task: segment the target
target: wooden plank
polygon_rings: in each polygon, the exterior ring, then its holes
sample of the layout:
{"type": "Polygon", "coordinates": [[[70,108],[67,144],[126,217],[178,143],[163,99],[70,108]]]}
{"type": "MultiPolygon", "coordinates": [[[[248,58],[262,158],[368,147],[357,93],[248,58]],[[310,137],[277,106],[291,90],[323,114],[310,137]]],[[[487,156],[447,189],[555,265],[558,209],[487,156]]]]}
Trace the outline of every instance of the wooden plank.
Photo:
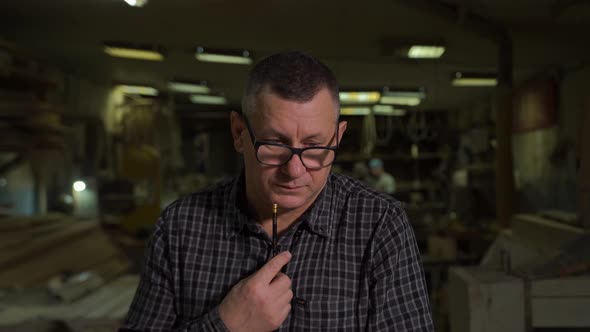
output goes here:
{"type": "Polygon", "coordinates": [[[519,214],[514,216],[512,225],[513,237],[516,241],[520,241],[538,250],[542,253],[551,254],[566,242],[574,239],[585,232],[582,228],[564,224],[533,215],[527,214],[519,214]]]}
{"type": "Polygon", "coordinates": [[[57,328],[58,324],[55,322],[47,320],[36,319],[31,321],[24,322],[13,324],[0,324],[0,332],[58,332],[57,328]]]}
{"type": "Polygon", "coordinates": [[[105,285],[90,295],[72,304],[73,309],[68,315],[69,318],[85,318],[89,312],[92,312],[95,308],[100,307],[103,303],[108,302],[112,295],[112,285],[105,285]]]}
{"type": "Polygon", "coordinates": [[[562,278],[539,280],[535,280],[531,282],[531,297],[586,297],[590,298],[590,277],[586,276],[581,277],[562,278]]]}
{"type": "MultiPolygon", "coordinates": [[[[103,309],[99,309],[106,303],[110,303],[115,294],[127,292],[125,299],[121,299],[121,302],[112,307],[112,312],[120,311],[120,307],[116,306],[124,306],[127,299],[132,298],[139,283],[139,276],[135,275],[125,275],[105,285],[95,292],[72,304],[73,309],[70,317],[81,317],[88,318],[90,313],[94,317],[98,317],[97,315],[92,313],[103,309]]],[[[109,315],[108,309],[104,315],[109,315]]]]}
{"type": "Polygon", "coordinates": [[[451,330],[455,332],[483,332],[488,331],[523,332],[525,327],[524,314],[524,283],[518,278],[507,275],[501,272],[472,267],[471,268],[453,267],[449,269],[449,301],[451,330]]]}
{"type": "Polygon", "coordinates": [[[73,238],[78,237],[85,233],[90,232],[97,228],[97,223],[91,222],[79,222],[64,230],[38,240],[32,243],[26,244],[20,249],[18,251],[0,252],[0,268],[5,268],[7,265],[20,262],[43,252],[58,244],[63,243],[73,238]]]}
{"type": "Polygon", "coordinates": [[[85,271],[93,271],[106,280],[109,280],[127,270],[130,264],[128,260],[114,244],[102,229],[98,228],[97,223],[87,222],[78,222],[67,226],[64,230],[54,229],[48,225],[39,226],[35,231],[40,233],[49,232],[48,235],[39,236],[37,240],[31,242],[25,247],[0,252],[0,287],[45,286],[49,278],[65,273],[77,273],[85,271]]]}
{"type": "Polygon", "coordinates": [[[565,298],[533,298],[531,302],[532,314],[532,325],[537,328],[544,327],[549,328],[586,327],[590,327],[590,316],[589,312],[590,304],[590,297],[583,297],[565,298]]]}
{"type": "Polygon", "coordinates": [[[121,280],[125,282],[124,288],[125,287],[126,296],[108,313],[107,317],[115,319],[124,319],[130,307],[136,292],[139,282],[139,276],[135,275],[131,275],[125,276],[121,280]]]}
{"type": "Polygon", "coordinates": [[[106,317],[112,312],[117,311],[120,306],[131,302],[136,289],[128,288],[118,288],[120,287],[110,289],[108,300],[102,303],[101,305],[96,307],[85,315],[86,318],[95,318],[106,317]]]}
{"type": "Polygon", "coordinates": [[[74,219],[68,217],[64,217],[56,220],[52,218],[41,222],[34,218],[19,218],[15,221],[14,218],[6,218],[4,219],[10,219],[5,221],[0,218],[0,249],[7,250],[16,246],[36,240],[41,236],[47,236],[52,233],[60,231],[73,224],[74,219]]]}
{"type": "Polygon", "coordinates": [[[114,332],[118,331],[118,328],[122,325],[122,321],[117,319],[77,319],[75,320],[70,320],[65,322],[67,326],[71,332],[114,332]]]}
{"type": "Polygon", "coordinates": [[[4,307],[0,312],[0,326],[10,326],[33,321],[38,319],[45,320],[51,320],[55,317],[60,317],[64,315],[62,314],[69,311],[67,306],[58,305],[50,306],[46,305],[44,306],[20,306],[4,307]]]}
{"type": "Polygon", "coordinates": [[[127,315],[132,303],[133,299],[135,295],[135,291],[134,291],[131,297],[127,298],[128,302],[126,302],[122,304],[115,310],[111,312],[108,316],[110,318],[120,319],[124,319],[127,315]]]}
{"type": "Polygon", "coordinates": [[[65,215],[58,213],[51,213],[46,215],[36,216],[30,216],[26,217],[18,216],[10,216],[0,217],[0,234],[5,232],[29,230],[39,227],[54,225],[61,222],[65,222],[72,223],[78,220],[70,216],[65,215]]]}
{"type": "Polygon", "coordinates": [[[49,249],[41,255],[29,258],[11,266],[5,266],[0,272],[0,287],[12,287],[16,286],[23,287],[27,287],[44,286],[49,279],[64,272],[68,272],[72,273],[92,270],[95,266],[105,263],[109,260],[120,255],[117,249],[109,243],[104,234],[97,230],[76,239],[72,239],[68,242],[59,246],[49,249]]]}
{"type": "Polygon", "coordinates": [[[64,302],[71,302],[95,290],[104,284],[104,279],[99,275],[93,271],[86,272],[83,272],[74,276],[73,278],[67,279],[65,281],[60,277],[55,277],[48,282],[49,286],[48,287],[50,292],[55,296],[64,302]]]}
{"type": "Polygon", "coordinates": [[[577,226],[579,219],[577,214],[565,211],[557,210],[544,210],[539,212],[540,215],[546,218],[547,218],[559,221],[567,224],[577,226]]]}

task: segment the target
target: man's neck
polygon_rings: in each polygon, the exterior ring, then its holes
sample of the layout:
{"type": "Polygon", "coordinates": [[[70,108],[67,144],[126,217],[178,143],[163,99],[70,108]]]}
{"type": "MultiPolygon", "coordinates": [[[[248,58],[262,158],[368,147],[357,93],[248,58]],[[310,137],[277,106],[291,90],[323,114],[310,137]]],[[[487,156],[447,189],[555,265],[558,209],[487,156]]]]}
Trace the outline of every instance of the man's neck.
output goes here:
{"type": "MultiPolygon", "coordinates": [[[[283,213],[279,213],[277,217],[277,232],[279,236],[283,234],[293,226],[299,219],[303,213],[298,213],[287,212],[283,213]]],[[[272,237],[272,217],[259,219],[258,222],[263,228],[270,237],[272,237]]]]}

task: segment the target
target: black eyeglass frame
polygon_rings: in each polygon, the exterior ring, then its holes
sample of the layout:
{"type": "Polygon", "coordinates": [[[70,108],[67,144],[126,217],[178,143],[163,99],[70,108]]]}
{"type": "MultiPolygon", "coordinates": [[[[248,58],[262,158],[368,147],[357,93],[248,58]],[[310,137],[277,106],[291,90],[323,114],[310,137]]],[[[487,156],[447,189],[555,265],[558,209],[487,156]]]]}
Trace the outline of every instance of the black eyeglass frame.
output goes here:
{"type": "Polygon", "coordinates": [[[339,142],[338,138],[339,134],[339,116],[336,122],[336,130],[335,135],[336,141],[336,145],[332,146],[314,146],[302,148],[297,148],[287,145],[279,143],[263,141],[258,141],[254,134],[247,118],[244,114],[240,114],[246,125],[250,137],[254,147],[254,150],[257,161],[262,164],[268,166],[282,166],[288,163],[293,157],[293,155],[297,155],[304,166],[309,169],[315,170],[324,168],[332,165],[334,161],[336,156],[334,156],[334,160],[328,164],[320,167],[311,167],[307,166],[303,160],[302,155],[303,152],[309,150],[329,150],[334,151],[335,154],[339,147],[339,142]],[[274,164],[268,164],[261,161],[258,156],[258,152],[259,148],[264,145],[268,145],[286,148],[290,150],[291,154],[284,163],[276,165],[274,164]]]}

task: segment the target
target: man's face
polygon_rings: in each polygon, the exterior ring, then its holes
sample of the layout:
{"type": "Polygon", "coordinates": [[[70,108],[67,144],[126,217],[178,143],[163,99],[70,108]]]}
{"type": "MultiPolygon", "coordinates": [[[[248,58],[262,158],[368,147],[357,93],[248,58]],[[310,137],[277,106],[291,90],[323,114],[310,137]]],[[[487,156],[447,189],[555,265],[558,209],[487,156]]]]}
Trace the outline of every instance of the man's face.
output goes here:
{"type": "MultiPolygon", "coordinates": [[[[340,137],[336,138],[336,105],[327,89],[320,90],[311,101],[302,103],[286,100],[265,89],[257,96],[256,103],[258,109],[247,117],[254,135],[258,141],[279,143],[298,148],[314,146],[333,146],[337,144],[346,128],[346,122],[340,122],[338,131],[340,137]]],[[[296,154],[283,166],[268,166],[260,164],[256,158],[254,147],[248,132],[242,119],[238,119],[236,114],[232,119],[232,131],[234,138],[234,144],[239,153],[243,153],[245,162],[246,188],[248,200],[258,209],[267,207],[276,202],[281,209],[301,212],[305,211],[313,202],[323,188],[330,173],[331,167],[326,167],[319,169],[309,169],[304,166],[300,158],[296,154]]]]}
{"type": "Polygon", "coordinates": [[[378,167],[374,167],[370,168],[370,171],[371,175],[375,176],[376,177],[380,176],[382,173],[382,168],[378,167]]]}

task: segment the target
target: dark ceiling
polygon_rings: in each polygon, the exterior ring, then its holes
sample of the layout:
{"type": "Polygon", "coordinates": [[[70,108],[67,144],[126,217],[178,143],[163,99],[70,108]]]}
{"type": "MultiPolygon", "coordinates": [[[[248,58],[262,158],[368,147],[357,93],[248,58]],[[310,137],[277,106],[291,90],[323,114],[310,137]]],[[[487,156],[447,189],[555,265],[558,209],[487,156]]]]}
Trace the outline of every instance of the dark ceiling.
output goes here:
{"type": "Polygon", "coordinates": [[[448,77],[455,71],[494,71],[497,63],[497,46],[485,30],[504,31],[513,41],[514,76],[517,84],[532,75],[553,68],[589,64],[590,48],[587,35],[590,30],[590,2],[577,0],[461,0],[450,1],[422,0],[327,1],[293,0],[272,1],[268,0],[239,1],[235,0],[151,0],[144,8],[134,8],[119,0],[1,0],[0,5],[0,36],[36,53],[41,60],[100,82],[125,82],[147,84],[163,89],[169,80],[176,78],[207,80],[213,89],[228,96],[233,103],[237,104],[248,66],[199,63],[194,59],[193,52],[197,46],[250,49],[257,59],[283,49],[301,49],[316,55],[332,67],[343,87],[367,88],[387,86],[396,87],[424,87],[428,98],[418,107],[425,109],[455,109],[464,106],[493,91],[488,88],[452,88],[448,77]],[[166,49],[167,58],[162,63],[111,58],[102,52],[103,41],[114,41],[157,44],[166,49]],[[392,45],[402,40],[413,41],[439,40],[445,43],[447,50],[441,59],[434,61],[408,61],[391,55],[392,45]]]}

